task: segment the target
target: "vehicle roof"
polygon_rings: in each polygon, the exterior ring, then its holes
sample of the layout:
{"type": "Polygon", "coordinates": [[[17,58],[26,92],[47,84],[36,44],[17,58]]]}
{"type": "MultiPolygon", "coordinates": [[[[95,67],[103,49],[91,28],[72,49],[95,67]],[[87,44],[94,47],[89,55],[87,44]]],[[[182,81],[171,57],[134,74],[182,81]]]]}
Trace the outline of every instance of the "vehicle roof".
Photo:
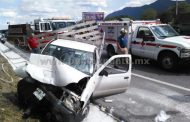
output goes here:
{"type": "Polygon", "coordinates": [[[34,20],[35,24],[37,22],[77,22],[75,20],[69,19],[36,19],[34,20]]]}
{"type": "Polygon", "coordinates": [[[50,43],[57,46],[59,46],[75,49],[89,52],[94,52],[94,51],[96,47],[96,46],[89,44],[81,42],[69,40],[63,39],[58,39],[50,43]]]}
{"type": "Polygon", "coordinates": [[[129,24],[131,22],[129,21],[102,21],[104,22],[99,22],[99,25],[104,26],[124,26],[125,24],[129,24]]]}
{"type": "Polygon", "coordinates": [[[166,24],[143,24],[138,26],[149,26],[147,27],[157,26],[168,25],[166,24]]]}
{"type": "MultiPolygon", "coordinates": [[[[74,20],[50,20],[48,21],[55,22],[77,22],[74,20]]],[[[46,19],[46,21],[47,21],[47,20],[46,19]]]]}

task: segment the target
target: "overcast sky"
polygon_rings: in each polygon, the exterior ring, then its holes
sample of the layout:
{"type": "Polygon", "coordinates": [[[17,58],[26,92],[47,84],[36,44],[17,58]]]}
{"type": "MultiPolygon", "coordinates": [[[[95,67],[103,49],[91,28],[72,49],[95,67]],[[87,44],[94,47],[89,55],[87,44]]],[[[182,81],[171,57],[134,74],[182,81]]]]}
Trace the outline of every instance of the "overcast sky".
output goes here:
{"type": "Polygon", "coordinates": [[[6,29],[7,27],[7,22],[10,22],[10,24],[15,24],[24,23],[28,22],[29,23],[38,18],[45,18],[59,16],[68,16],[72,18],[73,19],[81,19],[82,13],[83,12],[105,12],[106,15],[114,11],[121,9],[125,7],[141,6],[145,4],[149,4],[157,0],[0,0],[0,29],[6,29]]]}

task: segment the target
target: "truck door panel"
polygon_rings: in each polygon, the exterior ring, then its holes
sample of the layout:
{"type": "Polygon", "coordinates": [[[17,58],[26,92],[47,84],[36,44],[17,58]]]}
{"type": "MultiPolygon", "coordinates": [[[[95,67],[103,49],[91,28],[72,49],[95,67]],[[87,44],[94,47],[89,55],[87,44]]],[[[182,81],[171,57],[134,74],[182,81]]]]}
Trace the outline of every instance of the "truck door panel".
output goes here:
{"type": "Polygon", "coordinates": [[[115,94],[126,91],[127,88],[130,83],[130,76],[131,72],[130,67],[131,69],[131,64],[130,57],[128,57],[122,56],[124,57],[115,57],[115,59],[111,60],[111,62],[105,66],[105,68],[101,71],[105,72],[104,71],[108,73],[108,75],[106,76],[99,76],[99,77],[101,80],[97,85],[94,92],[93,96],[96,97],[105,96],[115,94]]]}
{"type": "Polygon", "coordinates": [[[156,43],[155,38],[153,34],[149,28],[148,27],[145,27],[141,29],[145,32],[144,38],[143,39],[144,45],[142,45],[143,53],[144,53],[144,57],[152,59],[154,58],[154,55],[157,43],[156,45],[156,43]]]}
{"type": "Polygon", "coordinates": [[[142,30],[141,32],[141,28],[140,26],[136,35],[132,40],[131,45],[131,53],[134,55],[138,56],[142,56],[143,54],[143,47],[142,46],[143,42],[143,38],[141,34],[142,30]]]}
{"type": "Polygon", "coordinates": [[[129,55],[116,55],[112,57],[107,61],[107,62],[100,67],[90,79],[87,84],[85,89],[82,94],[81,98],[81,102],[82,101],[86,102],[92,94],[93,92],[93,97],[103,97],[115,94],[121,93],[126,91],[128,86],[129,86],[131,78],[131,56],[129,55]]]}

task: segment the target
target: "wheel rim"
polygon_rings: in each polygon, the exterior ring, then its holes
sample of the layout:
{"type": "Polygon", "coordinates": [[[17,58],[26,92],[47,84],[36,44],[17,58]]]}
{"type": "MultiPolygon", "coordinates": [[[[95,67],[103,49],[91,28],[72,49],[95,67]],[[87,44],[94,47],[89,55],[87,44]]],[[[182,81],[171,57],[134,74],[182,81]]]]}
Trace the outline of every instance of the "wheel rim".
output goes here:
{"type": "Polygon", "coordinates": [[[168,57],[164,57],[166,58],[163,58],[162,62],[162,66],[166,69],[170,69],[173,68],[174,63],[172,58],[168,57]]]}

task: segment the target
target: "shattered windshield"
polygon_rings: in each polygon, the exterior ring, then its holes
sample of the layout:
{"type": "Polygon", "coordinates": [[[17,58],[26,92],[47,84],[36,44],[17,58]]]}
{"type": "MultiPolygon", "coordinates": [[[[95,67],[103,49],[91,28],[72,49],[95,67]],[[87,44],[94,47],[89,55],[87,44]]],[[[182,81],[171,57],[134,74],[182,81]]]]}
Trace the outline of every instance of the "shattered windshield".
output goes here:
{"type": "Polygon", "coordinates": [[[179,36],[179,35],[173,28],[168,25],[161,25],[159,26],[152,26],[151,28],[155,35],[159,38],[165,38],[170,37],[179,36]]]}
{"type": "Polygon", "coordinates": [[[93,54],[92,52],[88,52],[74,49],[63,47],[58,46],[50,44],[43,52],[43,54],[48,55],[54,56],[55,57],[64,63],[84,73],[89,75],[93,73],[94,68],[93,63],[93,54]]]}

